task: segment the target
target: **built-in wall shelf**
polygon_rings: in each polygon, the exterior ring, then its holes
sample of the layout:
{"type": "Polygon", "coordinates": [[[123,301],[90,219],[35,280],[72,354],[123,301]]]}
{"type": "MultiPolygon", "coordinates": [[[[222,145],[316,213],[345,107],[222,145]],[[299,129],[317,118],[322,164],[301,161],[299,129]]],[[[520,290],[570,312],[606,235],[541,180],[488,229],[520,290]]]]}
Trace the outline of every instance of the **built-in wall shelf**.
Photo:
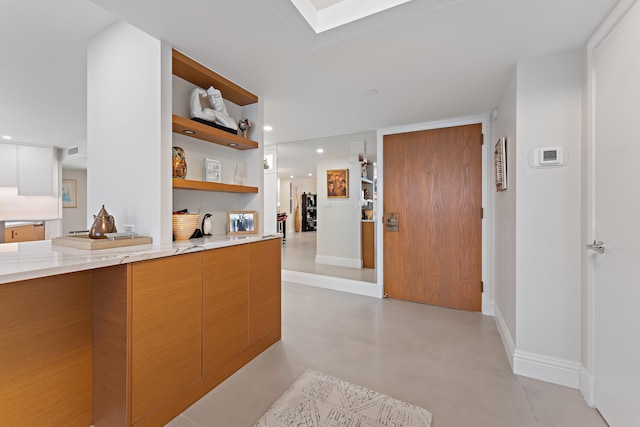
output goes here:
{"type": "Polygon", "coordinates": [[[184,189],[205,191],[237,193],[258,193],[258,187],[219,183],[200,181],[177,178],[172,178],[172,185],[174,189],[184,189]]]}
{"type": "Polygon", "coordinates": [[[177,76],[191,83],[204,89],[213,86],[222,92],[224,98],[240,106],[256,103],[259,101],[258,97],[250,92],[212,71],[203,65],[174,49],[172,50],[172,73],[177,76]]]}
{"type": "Polygon", "coordinates": [[[361,177],[361,181],[364,183],[366,183],[373,184],[373,180],[371,179],[369,179],[365,177],[361,177]]]}
{"type": "Polygon", "coordinates": [[[224,146],[240,150],[254,149],[258,148],[258,143],[254,141],[221,130],[174,114],[172,117],[172,126],[173,132],[185,135],[186,136],[199,139],[224,146]]]}

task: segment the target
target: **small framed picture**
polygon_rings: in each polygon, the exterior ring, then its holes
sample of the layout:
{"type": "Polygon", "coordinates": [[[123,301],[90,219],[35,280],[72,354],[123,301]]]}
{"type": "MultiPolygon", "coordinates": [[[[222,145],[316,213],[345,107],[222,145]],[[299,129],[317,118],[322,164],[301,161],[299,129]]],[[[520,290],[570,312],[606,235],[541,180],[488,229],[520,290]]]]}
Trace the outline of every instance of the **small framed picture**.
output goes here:
{"type": "Polygon", "coordinates": [[[227,234],[231,235],[258,234],[258,213],[255,211],[227,211],[227,234]]]}
{"type": "Polygon", "coordinates": [[[62,208],[77,208],[77,181],[74,179],[63,179],[61,192],[62,196],[62,208]]]}
{"type": "Polygon", "coordinates": [[[348,169],[341,169],[339,170],[327,170],[326,174],[327,182],[327,198],[349,198],[349,180],[348,169]]]}
{"type": "Polygon", "coordinates": [[[219,160],[211,159],[204,159],[204,181],[209,182],[214,182],[221,183],[221,163],[219,160]]]}

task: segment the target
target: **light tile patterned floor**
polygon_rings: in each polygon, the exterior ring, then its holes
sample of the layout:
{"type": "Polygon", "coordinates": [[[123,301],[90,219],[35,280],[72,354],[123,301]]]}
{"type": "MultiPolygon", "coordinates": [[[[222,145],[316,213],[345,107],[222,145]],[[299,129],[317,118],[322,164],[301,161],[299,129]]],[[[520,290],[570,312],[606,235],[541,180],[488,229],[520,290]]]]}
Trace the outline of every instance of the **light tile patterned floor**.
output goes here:
{"type": "Polygon", "coordinates": [[[283,283],[283,338],[171,422],[169,427],[250,427],[259,419],[296,378],[309,367],[422,407],[433,413],[433,427],[561,427],[607,427],[598,412],[587,406],[579,391],[513,375],[492,317],[466,312],[388,299],[383,300],[300,285],[283,283]]]}

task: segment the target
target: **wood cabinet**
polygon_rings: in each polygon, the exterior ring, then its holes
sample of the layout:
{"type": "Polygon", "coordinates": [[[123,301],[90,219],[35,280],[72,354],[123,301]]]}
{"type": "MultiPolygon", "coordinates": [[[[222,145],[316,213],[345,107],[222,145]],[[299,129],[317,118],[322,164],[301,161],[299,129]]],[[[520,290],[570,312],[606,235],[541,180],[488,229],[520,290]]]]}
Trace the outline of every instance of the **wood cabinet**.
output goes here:
{"type": "Polygon", "coordinates": [[[0,426],[56,426],[85,427],[92,424],[92,318],[91,272],[79,272],[0,285],[0,426]]]}
{"type": "Polygon", "coordinates": [[[189,386],[197,383],[201,376],[202,368],[202,252],[134,263],[132,267],[131,321],[131,403],[132,423],[134,424],[189,386]]]}
{"type": "Polygon", "coordinates": [[[361,232],[362,258],[363,268],[375,268],[375,223],[372,221],[361,221],[361,232]]]}
{"type": "MultiPolygon", "coordinates": [[[[221,91],[224,98],[240,106],[244,106],[257,103],[259,100],[257,96],[210,70],[206,67],[174,49],[172,53],[172,67],[174,75],[203,89],[213,86],[221,91]]],[[[172,128],[173,132],[189,137],[238,150],[246,150],[257,149],[259,146],[257,142],[193,120],[173,114],[172,119],[172,128]]],[[[173,188],[220,192],[249,193],[258,193],[258,187],[230,184],[212,183],[201,181],[173,179],[173,188]]]]}
{"type": "Polygon", "coordinates": [[[36,240],[34,224],[26,224],[24,225],[11,226],[5,228],[5,243],[11,243],[32,241],[36,240]]]}
{"type": "Polygon", "coordinates": [[[44,223],[30,223],[26,224],[5,226],[4,237],[5,238],[4,243],[10,243],[23,242],[39,240],[44,240],[45,236],[44,227],[44,223]]]}
{"type": "Polygon", "coordinates": [[[203,359],[203,375],[209,374],[216,368],[239,354],[248,347],[249,315],[249,245],[240,245],[212,250],[204,252],[203,261],[203,359]]]}
{"type": "Polygon", "coordinates": [[[281,292],[280,287],[280,239],[269,239],[234,246],[160,258],[0,285],[0,389],[0,425],[49,425],[111,427],[152,427],[164,425],[280,339],[281,292]]]}
{"type": "Polygon", "coordinates": [[[281,239],[270,239],[249,245],[249,345],[254,344],[275,330],[280,338],[281,314],[281,239]]]}

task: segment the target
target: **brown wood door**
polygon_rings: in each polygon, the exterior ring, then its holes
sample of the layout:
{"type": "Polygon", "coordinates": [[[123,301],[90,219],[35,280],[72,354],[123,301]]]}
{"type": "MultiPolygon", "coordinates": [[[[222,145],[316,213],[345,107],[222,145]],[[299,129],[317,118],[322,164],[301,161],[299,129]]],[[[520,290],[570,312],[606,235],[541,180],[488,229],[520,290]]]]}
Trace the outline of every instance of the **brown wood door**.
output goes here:
{"type": "Polygon", "coordinates": [[[482,209],[482,124],[469,125],[384,136],[384,213],[398,213],[398,231],[384,231],[384,287],[387,297],[447,307],[475,311],[481,311],[482,209]]]}

